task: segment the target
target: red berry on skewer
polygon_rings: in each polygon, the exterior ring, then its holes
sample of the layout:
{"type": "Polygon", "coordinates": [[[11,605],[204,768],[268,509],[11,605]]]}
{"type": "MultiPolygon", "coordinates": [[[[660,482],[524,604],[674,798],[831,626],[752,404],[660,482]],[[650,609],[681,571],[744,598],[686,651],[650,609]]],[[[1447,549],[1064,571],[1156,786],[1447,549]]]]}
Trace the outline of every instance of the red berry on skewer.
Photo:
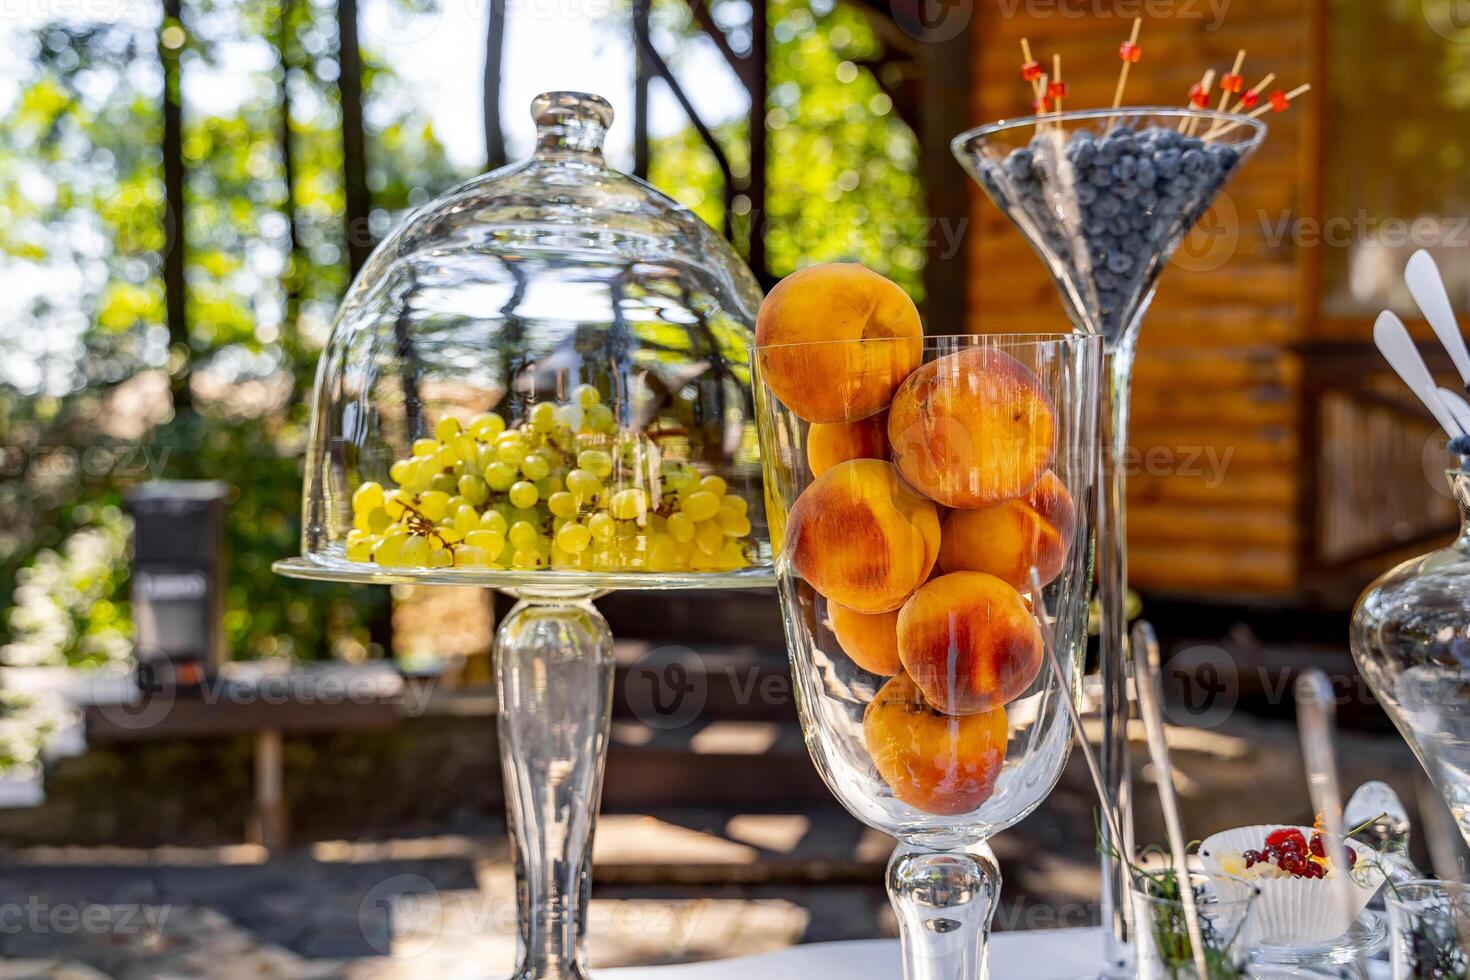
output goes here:
{"type": "Polygon", "coordinates": [[[1207,107],[1209,99],[1209,94],[1203,85],[1197,83],[1189,90],[1189,100],[1191,104],[1198,108],[1203,108],[1207,107]]]}
{"type": "Polygon", "coordinates": [[[1138,63],[1141,57],[1141,49],[1139,45],[1125,40],[1120,46],[1119,51],[1120,60],[1130,63],[1138,63]]]}
{"type": "Polygon", "coordinates": [[[1066,82],[1062,81],[1057,81],[1049,83],[1046,95],[1050,100],[1056,100],[1065,97],[1068,91],[1066,82]]]}
{"type": "Polygon", "coordinates": [[[1243,87],[1243,77],[1238,74],[1227,74],[1221,79],[1220,88],[1224,91],[1234,93],[1240,92],[1243,87]]]}
{"type": "Polygon", "coordinates": [[[1285,111],[1288,106],[1289,101],[1286,94],[1283,90],[1278,89],[1270,93],[1269,100],[1272,111],[1277,113],[1285,111]]]}
{"type": "Polygon", "coordinates": [[[1040,78],[1042,71],[1040,63],[1034,60],[1023,63],[1021,71],[1023,80],[1029,82],[1033,82],[1040,78]]]}
{"type": "Polygon", "coordinates": [[[1259,103],[1260,97],[1258,93],[1254,91],[1246,91],[1242,96],[1240,104],[1240,108],[1245,109],[1252,109],[1259,103]]]}

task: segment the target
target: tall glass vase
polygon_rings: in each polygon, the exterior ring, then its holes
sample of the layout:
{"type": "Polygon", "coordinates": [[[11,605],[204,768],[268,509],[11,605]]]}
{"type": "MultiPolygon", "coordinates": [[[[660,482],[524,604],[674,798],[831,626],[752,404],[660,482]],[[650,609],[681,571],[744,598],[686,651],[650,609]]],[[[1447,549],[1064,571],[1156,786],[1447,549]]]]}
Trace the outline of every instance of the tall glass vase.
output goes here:
{"type": "Polygon", "coordinates": [[[957,135],[951,146],[959,161],[1039,253],[1060,293],[1069,318],[1078,331],[1104,337],[1107,362],[1097,521],[1100,658],[1103,689],[1103,775],[1122,841],[1104,831],[1102,913],[1110,931],[1104,976],[1131,977],[1126,872],[1112,855],[1131,851],[1131,795],[1127,737],[1129,672],[1126,639],[1126,458],[1132,369],[1140,325],[1162,270],[1182,240],[1265,135],[1265,124],[1236,114],[1161,107],[1128,107],[1114,110],[1086,110],[1005,120],[957,135]]]}

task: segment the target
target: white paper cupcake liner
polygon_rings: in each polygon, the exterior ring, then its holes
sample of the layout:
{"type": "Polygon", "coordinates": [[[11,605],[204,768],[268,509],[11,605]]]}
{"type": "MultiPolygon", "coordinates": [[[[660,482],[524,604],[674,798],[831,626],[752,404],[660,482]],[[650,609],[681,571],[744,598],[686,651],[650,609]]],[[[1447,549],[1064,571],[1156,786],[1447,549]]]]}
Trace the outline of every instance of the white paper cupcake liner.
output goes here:
{"type": "MultiPolygon", "coordinates": [[[[1260,889],[1251,918],[1253,943],[1279,945],[1323,943],[1345,933],[1384,881],[1380,869],[1367,866],[1378,859],[1378,853],[1366,845],[1348,839],[1347,844],[1357,853],[1358,864],[1346,877],[1351,886],[1352,905],[1350,913],[1342,901],[1337,868],[1323,879],[1254,877],[1241,875],[1260,889]]],[[[1198,853],[1206,868],[1213,873],[1228,873],[1221,866],[1221,860],[1250,849],[1263,850],[1266,835],[1290,825],[1266,824],[1231,829],[1212,835],[1202,842],[1198,853]]],[[[1310,841],[1314,828],[1295,827],[1310,841]]]]}

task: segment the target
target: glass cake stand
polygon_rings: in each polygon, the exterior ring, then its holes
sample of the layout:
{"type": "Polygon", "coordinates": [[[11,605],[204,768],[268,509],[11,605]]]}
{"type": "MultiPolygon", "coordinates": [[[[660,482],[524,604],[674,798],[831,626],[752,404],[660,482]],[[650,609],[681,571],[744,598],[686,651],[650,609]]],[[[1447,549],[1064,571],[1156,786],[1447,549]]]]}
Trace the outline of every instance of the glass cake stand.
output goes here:
{"type": "Polygon", "coordinates": [[[613,113],[603,98],[579,93],[547,93],[533,101],[537,146],[532,158],[475,179],[418,209],[378,246],[346,297],[317,369],[303,498],[302,556],[275,563],[277,573],[298,578],[369,584],[459,585],[501,590],[519,600],[496,630],[495,649],[499,740],[516,866],[520,980],[580,977],[593,839],[607,748],[614,679],[613,638],[592,600],[612,590],[730,589],[774,586],[762,497],[747,351],[761,294],[753,275],[723,239],[685,208],[642,182],[607,167],[600,147],[613,113]]]}

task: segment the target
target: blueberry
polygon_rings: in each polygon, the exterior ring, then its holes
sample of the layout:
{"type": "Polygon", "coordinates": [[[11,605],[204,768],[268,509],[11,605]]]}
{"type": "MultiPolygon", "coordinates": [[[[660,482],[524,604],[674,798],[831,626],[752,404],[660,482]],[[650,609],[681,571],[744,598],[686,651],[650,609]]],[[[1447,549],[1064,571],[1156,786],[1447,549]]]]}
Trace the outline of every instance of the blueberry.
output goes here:
{"type": "Polygon", "coordinates": [[[1120,180],[1131,181],[1137,174],[1137,160],[1131,155],[1124,154],[1110,169],[1111,174],[1120,180]]]}
{"type": "Polygon", "coordinates": [[[1182,136],[1179,144],[1186,152],[1191,149],[1199,150],[1203,148],[1204,144],[1203,140],[1198,137],[1190,136],[1182,136]]]}
{"type": "Polygon", "coordinates": [[[1161,175],[1167,179],[1177,175],[1182,153],[1177,149],[1170,148],[1162,150],[1157,154],[1154,160],[1154,165],[1161,175]]]}
{"type": "Polygon", "coordinates": [[[1149,251],[1148,245],[1141,234],[1136,231],[1131,231],[1123,236],[1121,243],[1121,247],[1130,254],[1137,255],[1149,251]]]}
{"type": "Polygon", "coordinates": [[[1123,205],[1122,201],[1112,193],[1104,192],[1099,194],[1092,210],[1094,214],[1104,219],[1108,219],[1118,215],[1122,211],[1123,205]]]}
{"type": "Polygon", "coordinates": [[[1033,156],[1030,150],[1023,148],[1018,148],[1010,153],[1005,160],[1005,167],[1009,175],[1016,180],[1024,179],[1030,175],[1033,156]]]}
{"type": "Polygon", "coordinates": [[[1132,217],[1131,222],[1131,226],[1134,231],[1144,231],[1154,225],[1155,219],[1153,215],[1147,211],[1137,211],[1132,217]]]}
{"type": "Polygon", "coordinates": [[[1172,198],[1182,195],[1192,189],[1193,183],[1187,176],[1179,175],[1168,181],[1164,190],[1165,194],[1172,198]]]}
{"type": "Polygon", "coordinates": [[[1108,224],[1108,229],[1109,233],[1115,236],[1122,236],[1127,234],[1131,229],[1131,222],[1129,217],[1123,214],[1119,214],[1109,219],[1108,224]]]}
{"type": "Polygon", "coordinates": [[[1137,161],[1136,176],[1136,181],[1139,186],[1145,188],[1150,187],[1155,183],[1157,176],[1153,160],[1148,157],[1142,157],[1137,161]]]}
{"type": "Polygon", "coordinates": [[[1178,146],[1181,138],[1179,133],[1175,130],[1167,127],[1155,127],[1152,131],[1157,145],[1164,150],[1170,149],[1178,146]]]}
{"type": "Polygon", "coordinates": [[[1181,158],[1181,172],[1186,175],[1194,176],[1199,174],[1205,166],[1206,158],[1200,150],[1190,149],[1184,152],[1181,158]]]}
{"type": "Polygon", "coordinates": [[[1107,167],[1099,164],[1092,167],[1088,170],[1087,178],[1090,183],[1099,188],[1109,187],[1112,184],[1113,178],[1107,167]]]}
{"type": "Polygon", "coordinates": [[[1096,145],[1095,162],[1099,165],[1106,167],[1111,166],[1121,154],[1122,148],[1118,142],[1111,140],[1106,140],[1096,145]]]}
{"type": "Polygon", "coordinates": [[[1084,206],[1090,205],[1096,200],[1098,193],[1097,187],[1089,183],[1084,182],[1076,184],[1075,193],[1077,202],[1084,206]]]}
{"type": "Polygon", "coordinates": [[[1239,161],[1239,153],[1235,148],[1219,144],[1211,144],[1208,150],[1220,165],[1222,171],[1228,172],[1239,161]]]}
{"type": "Polygon", "coordinates": [[[1139,188],[1136,183],[1129,181],[1120,181],[1113,186],[1112,192],[1121,199],[1125,201],[1131,201],[1139,194],[1139,188]]]}
{"type": "Polygon", "coordinates": [[[1099,217],[1089,217],[1085,222],[1083,228],[1084,232],[1090,239],[1094,238],[1098,238],[1105,234],[1107,230],[1107,220],[1099,217]]]}

